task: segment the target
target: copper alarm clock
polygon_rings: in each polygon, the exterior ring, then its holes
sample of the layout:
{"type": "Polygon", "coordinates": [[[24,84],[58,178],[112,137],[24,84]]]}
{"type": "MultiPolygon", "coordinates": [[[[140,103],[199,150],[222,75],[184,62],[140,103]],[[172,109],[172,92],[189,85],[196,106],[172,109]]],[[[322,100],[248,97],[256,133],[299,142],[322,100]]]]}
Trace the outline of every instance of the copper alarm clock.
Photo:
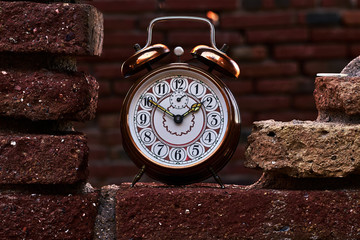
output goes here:
{"type": "MultiPolygon", "coordinates": [[[[162,17],[154,19],[148,27],[148,39],[146,45],[142,48],[136,44],[137,52],[122,64],[122,73],[126,78],[146,68],[148,72],[139,78],[129,91],[123,103],[121,114],[121,127],[124,149],[135,164],[139,167],[140,171],[133,181],[133,185],[138,181],[144,172],[150,177],[168,184],[180,185],[193,183],[214,176],[217,182],[224,187],[216,173],[224,167],[233,154],[237,146],[240,134],[240,113],[233,95],[221,80],[210,72],[214,69],[221,73],[237,78],[240,73],[238,65],[221,50],[217,49],[215,43],[215,29],[211,22],[204,18],[180,16],[172,17],[162,17]],[[152,30],[155,22],[188,20],[205,22],[209,25],[211,47],[203,45],[196,46],[191,52],[193,57],[209,66],[207,70],[189,63],[176,62],[152,69],[151,64],[171,53],[169,48],[162,44],[151,45],[152,37],[152,30]]],[[[174,50],[176,55],[180,56],[183,52],[182,48],[178,47],[174,50]]]]}

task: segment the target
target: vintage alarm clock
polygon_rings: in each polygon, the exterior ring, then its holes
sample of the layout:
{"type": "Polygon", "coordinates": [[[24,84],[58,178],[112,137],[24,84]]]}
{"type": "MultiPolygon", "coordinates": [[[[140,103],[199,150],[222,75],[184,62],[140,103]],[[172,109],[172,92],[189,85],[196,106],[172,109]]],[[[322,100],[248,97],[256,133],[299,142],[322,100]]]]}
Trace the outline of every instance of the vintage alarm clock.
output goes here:
{"type": "MultiPolygon", "coordinates": [[[[241,74],[238,65],[221,50],[217,49],[215,42],[215,29],[211,22],[204,18],[180,16],[162,17],[152,20],[148,28],[148,37],[146,45],[142,48],[136,43],[136,53],[123,63],[121,70],[126,78],[146,68],[148,72],[139,78],[129,91],[124,101],[121,113],[121,128],[124,149],[135,164],[139,167],[140,171],[134,179],[132,186],[139,180],[144,172],[150,177],[168,184],[180,185],[198,182],[213,176],[219,184],[224,187],[216,173],[224,167],[233,154],[237,146],[240,134],[240,113],[233,95],[221,80],[210,72],[214,69],[221,73],[236,78],[241,74]],[[153,27],[156,23],[171,20],[188,20],[206,22],[210,27],[210,37],[211,47],[203,45],[196,46],[191,52],[192,56],[205,64],[210,68],[205,69],[186,63],[176,62],[152,69],[151,64],[168,55],[170,51],[168,47],[162,44],[151,45],[153,27]]],[[[182,47],[178,47],[173,51],[180,58],[183,52],[182,47]]]]}

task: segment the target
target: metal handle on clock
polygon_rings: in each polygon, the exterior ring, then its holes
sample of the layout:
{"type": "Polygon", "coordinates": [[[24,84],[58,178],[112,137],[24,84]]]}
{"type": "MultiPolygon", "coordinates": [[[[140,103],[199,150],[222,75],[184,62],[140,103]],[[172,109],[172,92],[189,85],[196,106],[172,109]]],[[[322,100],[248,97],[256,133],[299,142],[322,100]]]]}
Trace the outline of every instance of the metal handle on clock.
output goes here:
{"type": "Polygon", "coordinates": [[[210,28],[210,42],[212,47],[217,50],[220,51],[216,46],[215,41],[215,28],[213,24],[207,19],[199,17],[187,16],[169,16],[165,17],[159,17],[152,20],[149,25],[147,30],[148,32],[148,36],[146,45],[141,49],[144,49],[150,46],[152,41],[152,30],[155,23],[160,22],[176,20],[182,20],[199,21],[204,22],[208,24],[210,28]]]}

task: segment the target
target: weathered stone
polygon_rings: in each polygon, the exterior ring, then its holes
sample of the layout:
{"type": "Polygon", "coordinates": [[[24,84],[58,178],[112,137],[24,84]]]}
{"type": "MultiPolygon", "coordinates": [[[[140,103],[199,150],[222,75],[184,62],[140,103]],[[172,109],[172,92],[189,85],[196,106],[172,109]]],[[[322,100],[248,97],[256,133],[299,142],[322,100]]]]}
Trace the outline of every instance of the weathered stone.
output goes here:
{"type": "Polygon", "coordinates": [[[59,135],[21,134],[0,134],[0,184],[71,184],[85,180],[88,174],[87,164],[88,160],[88,150],[86,138],[83,134],[73,133],[59,135]]]}
{"type": "Polygon", "coordinates": [[[68,73],[63,73],[53,72],[45,70],[34,72],[29,71],[3,70],[0,71],[0,116],[5,116],[17,118],[27,118],[33,120],[57,120],[62,119],[78,121],[84,121],[94,118],[97,106],[98,92],[98,84],[94,78],[87,74],[74,72],[68,73]]]}
{"type": "Polygon", "coordinates": [[[360,77],[317,77],[315,81],[315,85],[314,96],[317,108],[319,113],[317,121],[338,122],[360,123],[360,77]]]}
{"type": "Polygon", "coordinates": [[[133,188],[123,184],[117,194],[117,239],[252,239],[357,239],[360,235],[360,219],[358,215],[360,208],[360,191],[286,191],[258,189],[246,190],[241,189],[240,186],[230,185],[225,189],[220,189],[216,186],[207,186],[198,185],[179,188],[174,188],[161,185],[138,184],[133,188]]]}
{"type": "Polygon", "coordinates": [[[358,56],[348,63],[348,64],[341,72],[341,73],[346,74],[348,74],[348,76],[353,76],[360,77],[360,56],[358,56]]]}
{"type": "Polygon", "coordinates": [[[116,215],[115,211],[116,205],[116,194],[120,187],[115,185],[108,186],[102,187],[99,202],[98,214],[96,218],[95,229],[94,239],[103,240],[103,239],[112,240],[116,240],[116,215]]]}
{"type": "Polygon", "coordinates": [[[42,194],[0,193],[0,200],[1,224],[0,231],[0,239],[88,239],[92,239],[93,235],[93,230],[98,202],[98,192],[71,195],[64,195],[56,194],[52,195],[42,194]]]}
{"type": "Polygon", "coordinates": [[[48,4],[28,2],[0,2],[0,52],[8,51],[13,52],[42,52],[58,54],[75,55],[100,55],[102,51],[103,31],[103,15],[93,7],[85,4],[78,4],[60,3],[48,4]]]}
{"type": "Polygon", "coordinates": [[[259,168],[267,172],[274,172],[283,174],[294,177],[342,177],[354,173],[360,173],[360,125],[351,125],[305,121],[279,122],[269,120],[254,123],[253,131],[248,138],[248,147],[246,151],[246,157],[245,166],[252,168],[259,168]]]}

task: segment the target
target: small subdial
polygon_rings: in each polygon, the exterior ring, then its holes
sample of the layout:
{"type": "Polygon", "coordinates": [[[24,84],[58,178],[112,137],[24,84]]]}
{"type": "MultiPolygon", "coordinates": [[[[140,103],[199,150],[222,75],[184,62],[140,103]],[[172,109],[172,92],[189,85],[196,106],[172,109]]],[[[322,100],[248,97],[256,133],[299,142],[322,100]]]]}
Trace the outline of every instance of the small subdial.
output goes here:
{"type": "Polygon", "coordinates": [[[170,102],[171,106],[175,108],[176,109],[182,109],[186,107],[188,107],[187,106],[189,99],[187,95],[184,91],[180,90],[177,90],[173,92],[170,97],[170,102]]]}

